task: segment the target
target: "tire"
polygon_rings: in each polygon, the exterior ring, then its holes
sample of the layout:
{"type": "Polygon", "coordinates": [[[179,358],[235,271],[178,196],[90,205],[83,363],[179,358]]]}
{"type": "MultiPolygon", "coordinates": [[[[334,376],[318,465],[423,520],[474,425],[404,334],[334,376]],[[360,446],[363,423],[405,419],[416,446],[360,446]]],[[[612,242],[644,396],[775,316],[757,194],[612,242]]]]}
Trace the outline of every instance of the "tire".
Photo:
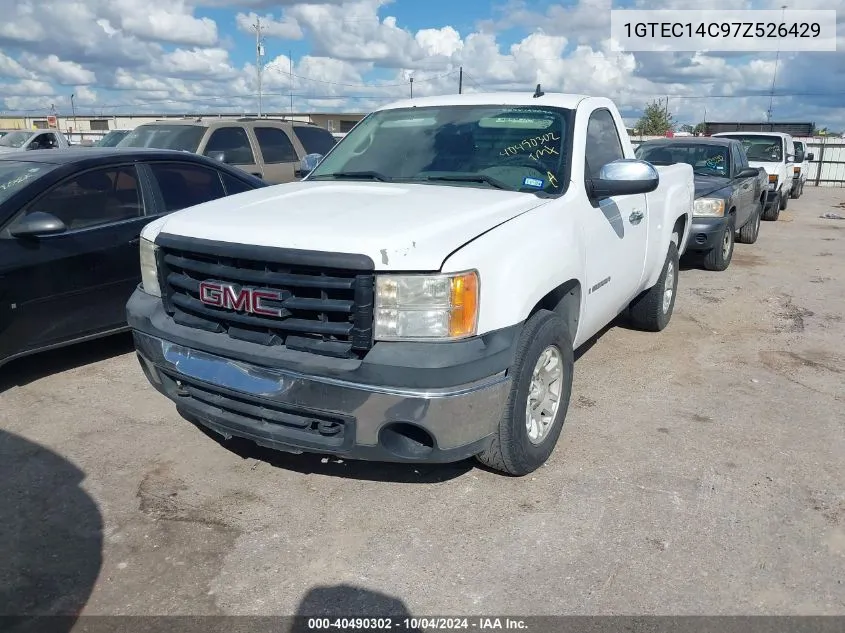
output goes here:
{"type": "MultiPolygon", "coordinates": [[[[510,371],[512,378],[511,389],[491,445],[476,457],[478,461],[492,469],[513,476],[524,476],[536,470],[546,462],[557,444],[568,408],[571,394],[574,359],[571,336],[563,319],[551,311],[541,310],[529,319],[518,341],[513,364],[510,371]],[[560,365],[560,375],[557,381],[548,384],[558,384],[557,409],[542,433],[536,434],[533,440],[529,431],[528,409],[534,373],[544,354],[552,354],[560,365]]],[[[532,431],[537,430],[538,426],[531,426],[532,431]]]]}
{"type": "Polygon", "coordinates": [[[781,208],[781,203],[780,196],[779,194],[769,208],[764,211],[762,218],[767,221],[778,221],[779,215],[781,208]]]}
{"type": "Polygon", "coordinates": [[[654,286],[643,293],[632,302],[629,307],[629,320],[634,327],[641,330],[656,332],[663,330],[668,324],[672,317],[677,290],[679,259],[676,243],[671,241],[661,274],[654,286]],[[664,297],[667,290],[671,290],[671,295],[667,306],[664,305],[664,297]],[[671,288],[667,289],[667,280],[671,277],[671,288]]]}
{"type": "Polygon", "coordinates": [[[790,193],[790,198],[794,199],[798,199],[801,194],[801,186],[800,181],[797,183],[793,183],[792,189],[790,193]]]}
{"type": "Polygon", "coordinates": [[[719,237],[719,245],[707,252],[704,258],[703,262],[705,269],[713,271],[724,271],[729,267],[734,250],[735,242],[735,229],[733,225],[733,220],[729,220],[719,237]]]}
{"type": "Polygon", "coordinates": [[[789,197],[789,195],[784,196],[781,192],[780,199],[780,210],[786,210],[788,205],[789,197]]]}
{"type": "Polygon", "coordinates": [[[744,244],[754,244],[758,239],[761,221],[762,211],[762,204],[758,204],[750,220],[737,232],[737,242],[744,244]]]}

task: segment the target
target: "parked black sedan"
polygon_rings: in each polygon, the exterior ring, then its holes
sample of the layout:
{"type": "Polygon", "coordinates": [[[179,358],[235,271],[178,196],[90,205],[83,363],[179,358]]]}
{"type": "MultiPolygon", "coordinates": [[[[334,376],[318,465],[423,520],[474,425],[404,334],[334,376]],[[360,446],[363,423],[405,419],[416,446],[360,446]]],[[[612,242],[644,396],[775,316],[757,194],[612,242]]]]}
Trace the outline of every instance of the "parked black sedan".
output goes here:
{"type": "Polygon", "coordinates": [[[694,167],[695,195],[693,218],[687,252],[703,256],[704,267],[709,270],[722,271],[728,268],[733,255],[735,236],[741,243],[754,244],[757,239],[766,198],[767,176],[764,168],[750,167],[744,149],[737,140],[719,137],[680,137],[645,141],[636,150],[637,158],[659,165],[686,163],[694,167]]]}
{"type": "Polygon", "coordinates": [[[142,227],[160,216],[201,203],[262,187],[268,183],[242,171],[198,155],[174,151],[138,149],[90,148],[58,151],[40,150],[2,155],[0,159],[0,365],[14,358],[125,330],[125,304],[140,280],[138,244],[142,227]]]}

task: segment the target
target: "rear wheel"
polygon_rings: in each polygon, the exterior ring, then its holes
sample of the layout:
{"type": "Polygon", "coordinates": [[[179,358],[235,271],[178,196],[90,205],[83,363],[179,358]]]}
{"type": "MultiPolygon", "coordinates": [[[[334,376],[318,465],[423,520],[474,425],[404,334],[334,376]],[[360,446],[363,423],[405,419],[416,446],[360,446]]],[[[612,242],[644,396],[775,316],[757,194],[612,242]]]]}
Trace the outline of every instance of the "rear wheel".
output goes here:
{"type": "Polygon", "coordinates": [[[629,307],[629,317],[632,325],[641,330],[657,332],[663,330],[668,324],[671,319],[675,302],[678,274],[679,256],[675,241],[670,243],[663,269],[657,283],[634,300],[629,307]]]}
{"type": "Polygon", "coordinates": [[[492,442],[488,448],[477,456],[478,461],[493,469],[506,474],[521,476],[531,473],[547,461],[559,438],[570,400],[574,362],[572,341],[565,322],[555,312],[540,310],[527,322],[517,345],[514,363],[511,369],[512,380],[510,394],[492,442]]]}
{"type": "Polygon", "coordinates": [[[763,203],[759,203],[756,207],[751,219],[742,227],[740,229],[738,233],[738,242],[745,244],[754,244],[758,239],[761,222],[762,208],[763,203]]]}
{"type": "Polygon", "coordinates": [[[717,246],[706,253],[704,260],[704,266],[707,270],[718,271],[723,271],[727,269],[731,261],[734,249],[734,232],[733,221],[729,221],[724,227],[717,246]]]}

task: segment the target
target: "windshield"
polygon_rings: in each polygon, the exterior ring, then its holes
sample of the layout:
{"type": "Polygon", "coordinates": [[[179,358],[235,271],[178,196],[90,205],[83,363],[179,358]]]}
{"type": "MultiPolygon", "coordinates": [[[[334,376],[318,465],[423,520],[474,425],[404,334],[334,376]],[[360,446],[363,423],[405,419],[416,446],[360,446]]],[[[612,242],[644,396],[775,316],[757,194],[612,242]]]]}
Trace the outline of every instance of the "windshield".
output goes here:
{"type": "Polygon", "coordinates": [[[730,176],[730,159],[729,148],[721,145],[700,143],[646,143],[640,145],[636,151],[636,157],[656,165],[667,165],[681,163],[686,163],[693,167],[694,172],[700,174],[726,177],[730,176]]]}
{"type": "Polygon", "coordinates": [[[337,142],[330,132],[321,128],[304,126],[294,126],[293,129],[296,136],[302,145],[307,154],[317,153],[325,156],[337,142]]]}
{"type": "Polygon", "coordinates": [[[16,148],[21,148],[34,133],[27,131],[15,131],[7,134],[0,138],[0,146],[16,148]]]}
{"type": "Polygon", "coordinates": [[[121,147],[147,148],[181,150],[196,153],[200,142],[207,130],[204,126],[196,125],[157,125],[141,125],[125,136],[116,146],[121,147]]]}
{"type": "Polygon", "coordinates": [[[0,161],[0,203],[4,202],[14,194],[29,183],[51,170],[55,169],[55,165],[51,164],[15,161],[0,161]]]}
{"type": "Polygon", "coordinates": [[[109,132],[103,137],[100,140],[97,144],[97,146],[102,147],[114,147],[129,133],[126,131],[122,131],[114,130],[109,132]]]}
{"type": "Polygon", "coordinates": [[[385,181],[430,182],[459,186],[492,187],[514,191],[560,193],[565,185],[562,174],[568,160],[566,135],[572,111],[548,107],[517,107],[482,105],[478,106],[441,106],[386,110],[373,113],[346,135],[307,179],[315,180],[360,178],[385,181]]]}
{"type": "Polygon", "coordinates": [[[795,163],[800,163],[804,161],[805,150],[803,142],[799,142],[795,141],[797,142],[793,142],[794,147],[795,159],[795,163]]]}
{"type": "Polygon", "coordinates": [[[754,135],[745,135],[733,134],[729,137],[739,140],[745,150],[749,161],[768,162],[779,162],[783,160],[783,145],[781,137],[776,136],[754,135]]]}

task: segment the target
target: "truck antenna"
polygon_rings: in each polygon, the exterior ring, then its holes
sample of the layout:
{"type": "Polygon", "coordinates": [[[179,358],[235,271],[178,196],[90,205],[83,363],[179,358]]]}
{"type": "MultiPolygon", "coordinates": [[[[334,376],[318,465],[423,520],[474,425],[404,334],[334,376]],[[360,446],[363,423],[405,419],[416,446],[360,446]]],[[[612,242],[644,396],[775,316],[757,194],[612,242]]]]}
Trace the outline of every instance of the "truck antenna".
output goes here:
{"type": "Polygon", "coordinates": [[[542,97],[545,93],[541,90],[541,86],[538,82],[536,89],[533,95],[533,98],[537,98],[542,97]]]}

